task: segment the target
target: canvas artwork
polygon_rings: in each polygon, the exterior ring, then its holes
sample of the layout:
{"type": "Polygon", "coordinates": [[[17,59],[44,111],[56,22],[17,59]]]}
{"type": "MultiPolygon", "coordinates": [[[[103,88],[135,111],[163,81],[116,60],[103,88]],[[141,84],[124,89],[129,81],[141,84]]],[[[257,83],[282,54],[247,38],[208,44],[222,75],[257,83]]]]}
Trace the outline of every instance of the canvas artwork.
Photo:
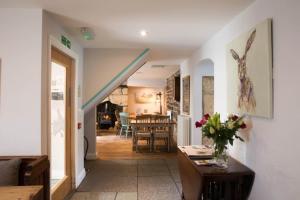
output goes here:
{"type": "Polygon", "coordinates": [[[154,93],[150,92],[140,92],[135,94],[135,99],[136,103],[145,104],[149,103],[153,103],[155,101],[155,97],[156,97],[154,93]]]}
{"type": "Polygon", "coordinates": [[[231,113],[247,114],[257,116],[270,118],[272,117],[273,101],[272,70],[272,23],[271,19],[267,19],[250,30],[237,38],[227,45],[226,52],[227,64],[228,96],[228,111],[231,113]]]}
{"type": "Polygon", "coordinates": [[[202,115],[208,114],[213,115],[214,113],[214,77],[212,76],[203,76],[202,79],[202,115]]]}
{"type": "MultiPolygon", "coordinates": [[[[214,76],[203,76],[202,79],[202,115],[208,114],[213,115],[214,113],[214,76]]],[[[203,136],[202,140],[202,144],[207,145],[213,145],[213,140],[203,136]]]]}
{"type": "Polygon", "coordinates": [[[188,114],[190,114],[190,76],[187,76],[183,78],[183,113],[188,114]]]}

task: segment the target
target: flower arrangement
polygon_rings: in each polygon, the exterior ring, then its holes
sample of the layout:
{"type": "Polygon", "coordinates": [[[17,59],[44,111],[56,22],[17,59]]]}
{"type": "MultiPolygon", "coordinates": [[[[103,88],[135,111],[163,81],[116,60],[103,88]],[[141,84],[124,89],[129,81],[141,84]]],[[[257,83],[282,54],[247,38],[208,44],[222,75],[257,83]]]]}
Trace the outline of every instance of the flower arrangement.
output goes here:
{"type": "Polygon", "coordinates": [[[228,116],[227,120],[225,122],[221,122],[220,115],[219,113],[215,113],[214,115],[210,116],[209,114],[205,114],[201,120],[197,121],[196,122],[195,124],[196,128],[202,128],[203,136],[204,136],[213,140],[214,142],[214,155],[215,159],[222,158],[227,162],[226,150],[228,147],[227,148],[228,143],[232,145],[233,145],[234,138],[235,139],[239,139],[240,141],[244,141],[241,137],[237,135],[237,131],[240,129],[245,129],[246,125],[243,119],[245,117],[241,116],[241,117],[232,114],[228,116]]]}

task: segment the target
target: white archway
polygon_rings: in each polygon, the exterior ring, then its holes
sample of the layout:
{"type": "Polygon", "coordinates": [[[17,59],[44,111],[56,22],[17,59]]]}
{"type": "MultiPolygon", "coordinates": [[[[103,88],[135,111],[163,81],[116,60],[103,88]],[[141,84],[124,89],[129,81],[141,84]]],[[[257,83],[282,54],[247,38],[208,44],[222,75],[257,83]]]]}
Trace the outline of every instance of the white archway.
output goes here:
{"type": "Polygon", "coordinates": [[[201,118],[203,114],[202,103],[202,78],[205,76],[214,76],[214,62],[210,59],[205,59],[203,60],[202,60],[195,66],[193,71],[191,101],[192,99],[192,132],[191,143],[195,145],[203,143],[202,142],[202,135],[200,129],[196,129],[194,125],[195,121],[200,119],[201,118]]]}

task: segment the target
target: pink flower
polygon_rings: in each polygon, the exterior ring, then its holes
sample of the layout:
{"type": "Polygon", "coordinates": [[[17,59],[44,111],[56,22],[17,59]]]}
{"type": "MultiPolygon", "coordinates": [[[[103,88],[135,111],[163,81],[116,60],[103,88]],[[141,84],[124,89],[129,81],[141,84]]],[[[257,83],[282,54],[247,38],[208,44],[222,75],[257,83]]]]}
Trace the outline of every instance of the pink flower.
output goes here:
{"type": "Polygon", "coordinates": [[[204,117],[204,119],[208,120],[210,116],[209,114],[205,114],[204,117]]]}
{"type": "Polygon", "coordinates": [[[207,120],[205,119],[201,119],[200,123],[203,125],[206,124],[207,120]]]}
{"type": "Polygon", "coordinates": [[[199,128],[202,127],[202,123],[201,125],[200,121],[196,121],[195,126],[197,127],[195,128],[199,128]]]}
{"type": "Polygon", "coordinates": [[[246,124],[244,123],[242,123],[240,127],[242,129],[243,129],[247,128],[246,124]]]}
{"type": "Polygon", "coordinates": [[[200,121],[196,121],[195,124],[196,128],[200,128],[201,127],[205,124],[206,124],[207,120],[204,118],[203,117],[200,121]]]}
{"type": "Polygon", "coordinates": [[[237,115],[233,115],[231,119],[234,121],[236,121],[239,117],[237,115]]]}

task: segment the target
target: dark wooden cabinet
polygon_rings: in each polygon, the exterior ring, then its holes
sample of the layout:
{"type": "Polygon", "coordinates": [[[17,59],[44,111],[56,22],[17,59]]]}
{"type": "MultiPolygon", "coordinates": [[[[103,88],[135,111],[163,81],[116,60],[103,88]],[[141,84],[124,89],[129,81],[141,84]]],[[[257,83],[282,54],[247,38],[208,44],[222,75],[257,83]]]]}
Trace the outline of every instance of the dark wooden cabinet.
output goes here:
{"type": "Polygon", "coordinates": [[[182,198],[186,200],[243,200],[248,199],[254,181],[255,173],[250,169],[236,160],[230,157],[227,169],[223,169],[211,166],[199,166],[194,163],[185,153],[178,149],[178,161],[182,186],[182,198]]]}

